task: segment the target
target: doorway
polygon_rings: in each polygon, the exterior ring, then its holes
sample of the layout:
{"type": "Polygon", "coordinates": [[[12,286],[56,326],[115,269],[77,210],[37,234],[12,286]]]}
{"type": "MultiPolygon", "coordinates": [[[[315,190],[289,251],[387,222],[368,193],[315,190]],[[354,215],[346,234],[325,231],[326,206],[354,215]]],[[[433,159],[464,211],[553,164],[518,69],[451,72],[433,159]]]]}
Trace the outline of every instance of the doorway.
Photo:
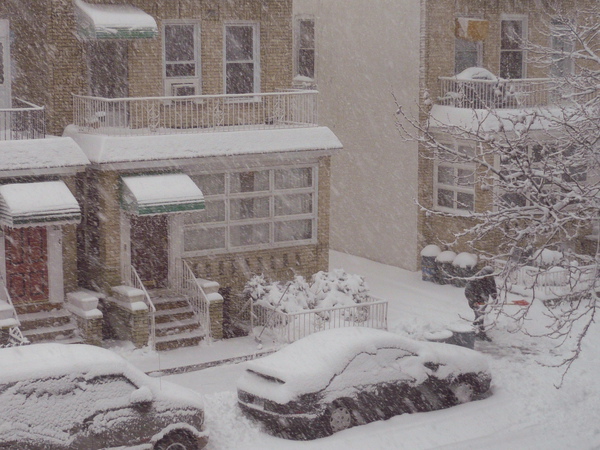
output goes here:
{"type": "Polygon", "coordinates": [[[168,236],[168,215],[154,215],[152,216],[130,216],[130,234],[131,264],[136,270],[142,281],[147,288],[164,288],[168,286],[168,271],[169,259],[168,236]]]}

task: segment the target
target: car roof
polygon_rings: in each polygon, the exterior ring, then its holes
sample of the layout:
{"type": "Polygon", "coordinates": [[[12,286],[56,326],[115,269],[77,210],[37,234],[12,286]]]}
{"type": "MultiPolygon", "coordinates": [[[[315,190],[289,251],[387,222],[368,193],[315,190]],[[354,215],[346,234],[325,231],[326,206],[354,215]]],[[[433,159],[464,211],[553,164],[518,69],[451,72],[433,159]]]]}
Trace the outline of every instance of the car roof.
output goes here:
{"type": "Polygon", "coordinates": [[[320,374],[319,378],[328,380],[344,369],[348,362],[358,354],[364,352],[373,353],[382,348],[398,348],[413,354],[418,353],[421,347],[419,343],[390,332],[362,327],[349,327],[323,331],[310,335],[287,346],[275,353],[266,357],[249,362],[247,366],[249,370],[292,384],[296,382],[308,383],[316,371],[320,374]]]}
{"type": "Polygon", "coordinates": [[[455,376],[464,372],[474,372],[489,371],[487,362],[483,356],[472,350],[452,345],[417,341],[386,331],[362,327],[350,327],[323,331],[308,336],[287,346],[273,354],[247,363],[247,370],[277,382],[261,382],[253,378],[251,374],[238,380],[238,389],[252,391],[258,390],[267,397],[280,400],[289,399],[304,393],[317,392],[325,388],[334,377],[342,372],[351,360],[360,353],[376,354],[379,349],[398,349],[400,355],[415,356],[412,368],[417,373],[416,377],[427,377],[423,363],[432,362],[444,366],[437,374],[441,376],[455,376]]]}
{"type": "Polygon", "coordinates": [[[85,374],[87,377],[114,374],[132,374],[134,379],[139,378],[138,370],[131,366],[122,358],[113,352],[92,345],[47,343],[48,344],[37,344],[0,349],[0,383],[4,383],[26,379],[42,378],[77,373],[85,374]]]}

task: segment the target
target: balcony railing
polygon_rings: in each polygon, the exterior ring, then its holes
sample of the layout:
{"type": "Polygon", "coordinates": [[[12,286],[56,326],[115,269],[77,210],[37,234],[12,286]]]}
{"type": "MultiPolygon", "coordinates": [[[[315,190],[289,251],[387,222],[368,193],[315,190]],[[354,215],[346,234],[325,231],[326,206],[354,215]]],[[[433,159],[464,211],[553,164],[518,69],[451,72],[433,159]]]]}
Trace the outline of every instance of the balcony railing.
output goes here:
{"type": "Polygon", "coordinates": [[[13,107],[0,109],[0,140],[40,139],[45,137],[45,115],[44,108],[19,99],[13,99],[13,107]]]}
{"type": "Polygon", "coordinates": [[[104,134],[119,136],[168,134],[286,128],[317,126],[317,91],[303,90],[291,90],[282,92],[254,94],[171,97],[122,98],[113,99],[74,95],[74,122],[81,133],[104,134]]]}
{"type": "Polygon", "coordinates": [[[441,105],[465,108],[484,109],[488,108],[501,109],[518,109],[548,106],[558,104],[561,100],[562,96],[556,79],[546,78],[536,78],[507,80],[503,79],[493,80],[467,80],[454,77],[440,77],[440,94],[437,103],[441,105]]]}

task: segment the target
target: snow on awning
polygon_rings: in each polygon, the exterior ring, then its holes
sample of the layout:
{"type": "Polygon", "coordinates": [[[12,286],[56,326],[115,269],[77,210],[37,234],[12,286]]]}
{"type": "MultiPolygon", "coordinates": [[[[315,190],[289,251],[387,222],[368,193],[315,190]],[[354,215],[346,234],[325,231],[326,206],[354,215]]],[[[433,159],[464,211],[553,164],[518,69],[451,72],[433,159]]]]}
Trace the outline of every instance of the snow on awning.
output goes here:
{"type": "Polygon", "coordinates": [[[81,219],[81,211],[77,201],[69,189],[63,181],[48,181],[31,183],[9,184],[0,186],[0,223],[11,227],[28,226],[34,226],[44,224],[58,224],[79,223],[81,219]]]}
{"type": "Polygon", "coordinates": [[[203,194],[190,177],[184,174],[162,174],[158,175],[132,176],[122,177],[122,187],[121,202],[123,210],[139,215],[147,215],[200,210],[205,208],[203,194]]]}
{"type": "Polygon", "coordinates": [[[154,38],[158,36],[158,27],[154,18],[139,8],[129,5],[89,4],[81,0],[75,0],[75,11],[79,36],[85,39],[135,39],[154,38]]]}

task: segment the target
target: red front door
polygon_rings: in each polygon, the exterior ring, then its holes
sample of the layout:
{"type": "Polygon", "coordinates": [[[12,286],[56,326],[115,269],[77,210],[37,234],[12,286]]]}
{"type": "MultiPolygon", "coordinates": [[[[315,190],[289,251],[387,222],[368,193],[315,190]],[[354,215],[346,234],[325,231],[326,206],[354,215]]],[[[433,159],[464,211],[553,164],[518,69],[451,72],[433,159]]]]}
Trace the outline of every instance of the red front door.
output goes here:
{"type": "Polygon", "coordinates": [[[16,304],[30,303],[49,300],[49,285],[47,261],[47,238],[46,227],[29,227],[27,228],[6,228],[5,233],[5,251],[7,287],[12,300],[16,304]]]}

